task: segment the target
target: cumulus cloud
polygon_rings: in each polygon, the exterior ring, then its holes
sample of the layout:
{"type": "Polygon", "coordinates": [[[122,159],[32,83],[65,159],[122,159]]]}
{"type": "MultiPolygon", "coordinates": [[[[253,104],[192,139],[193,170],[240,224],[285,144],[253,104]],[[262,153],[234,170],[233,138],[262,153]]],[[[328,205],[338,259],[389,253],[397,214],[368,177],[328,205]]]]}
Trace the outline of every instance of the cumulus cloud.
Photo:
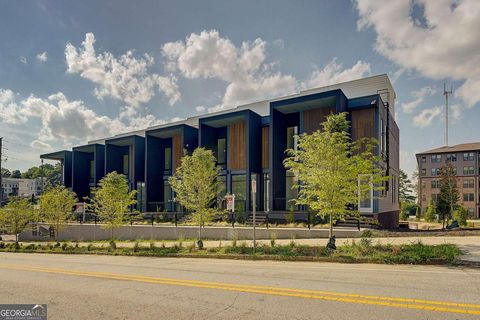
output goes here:
{"type": "Polygon", "coordinates": [[[203,106],[197,106],[195,109],[196,111],[202,113],[200,112],[205,112],[206,108],[203,106]]]}
{"type": "Polygon", "coordinates": [[[28,61],[26,57],[22,56],[20,56],[19,59],[22,64],[28,64],[28,61]]]}
{"type": "Polygon", "coordinates": [[[48,55],[46,51],[42,52],[44,53],[40,53],[36,55],[37,60],[38,60],[43,63],[48,61],[48,55]]]}
{"type": "Polygon", "coordinates": [[[425,102],[425,98],[433,95],[437,93],[437,90],[429,86],[420,89],[412,92],[412,95],[415,99],[409,102],[401,104],[402,110],[406,113],[411,113],[420,105],[425,102]]]}
{"type": "Polygon", "coordinates": [[[418,127],[423,128],[431,124],[434,119],[441,115],[442,111],[442,107],[438,106],[428,109],[426,109],[421,112],[413,118],[413,124],[418,127]]]}
{"type": "Polygon", "coordinates": [[[26,122],[27,118],[20,112],[20,106],[16,103],[15,99],[15,95],[12,91],[8,89],[4,89],[0,88],[0,121],[9,124],[18,124],[26,122]]]}
{"type": "Polygon", "coordinates": [[[272,97],[279,94],[288,94],[294,92],[296,85],[296,79],[292,76],[272,71],[272,66],[266,62],[266,42],[259,38],[251,42],[243,42],[238,48],[229,38],[222,38],[216,29],[191,34],[183,41],[165,43],[162,47],[162,53],[165,59],[165,68],[171,72],[179,72],[185,77],[190,79],[209,78],[218,79],[228,83],[219,109],[234,107],[240,104],[272,97]]]}
{"type": "Polygon", "coordinates": [[[310,88],[319,87],[325,86],[337,83],[344,82],[365,77],[371,73],[371,69],[370,64],[360,60],[354,65],[350,68],[344,68],[342,64],[337,63],[337,58],[335,58],[327,64],[324,68],[320,70],[318,69],[314,70],[308,79],[302,83],[302,87],[306,89],[310,88]]]}
{"type": "Polygon", "coordinates": [[[442,1],[434,0],[419,0],[415,1],[407,0],[391,1],[387,6],[383,1],[369,0],[356,0],[356,6],[359,14],[358,29],[372,27],[376,33],[375,50],[403,68],[415,70],[428,77],[435,79],[452,78],[456,80],[464,81],[456,93],[457,97],[461,98],[466,105],[471,107],[480,101],[480,42],[477,34],[480,29],[480,2],[476,0],[465,0],[461,1],[449,0],[442,1]]]}
{"type": "Polygon", "coordinates": [[[45,142],[39,140],[35,140],[31,142],[30,146],[33,148],[43,150],[51,150],[52,148],[53,147],[49,144],[45,142]]]}
{"type": "Polygon", "coordinates": [[[98,86],[95,89],[95,94],[100,100],[107,96],[119,100],[123,101],[127,104],[136,107],[143,103],[149,102],[155,94],[156,88],[165,94],[171,105],[175,104],[181,97],[175,77],[171,75],[163,76],[153,73],[149,73],[148,69],[154,64],[154,59],[150,55],[146,54],[139,58],[134,56],[134,51],[128,51],[117,58],[111,52],[106,52],[97,54],[94,47],[95,41],[95,37],[93,33],[87,33],[81,47],[78,48],[69,43],[66,45],[65,54],[67,65],[67,73],[79,73],[80,76],[93,82],[98,86]]]}
{"type": "Polygon", "coordinates": [[[277,39],[273,41],[274,46],[278,48],[279,49],[284,49],[285,45],[284,40],[282,39],[277,39]]]}

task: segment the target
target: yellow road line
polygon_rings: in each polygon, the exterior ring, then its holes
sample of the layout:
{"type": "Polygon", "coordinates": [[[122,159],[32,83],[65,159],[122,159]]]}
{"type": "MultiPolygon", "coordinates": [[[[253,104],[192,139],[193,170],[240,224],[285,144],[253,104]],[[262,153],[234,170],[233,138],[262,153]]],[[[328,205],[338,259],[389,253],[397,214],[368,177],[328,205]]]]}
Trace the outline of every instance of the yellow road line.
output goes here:
{"type": "Polygon", "coordinates": [[[236,284],[167,278],[162,278],[134,275],[74,270],[48,268],[44,267],[33,267],[20,265],[0,264],[0,268],[6,269],[39,272],[77,276],[84,276],[98,278],[121,280],[141,282],[147,283],[173,285],[241,292],[293,297],[352,303],[383,306],[398,308],[416,309],[421,310],[465,314],[480,315],[480,310],[471,310],[476,308],[480,308],[479,304],[470,304],[403,298],[399,298],[342,293],[274,287],[236,284]],[[457,307],[472,308],[470,309],[461,309],[457,307]]]}

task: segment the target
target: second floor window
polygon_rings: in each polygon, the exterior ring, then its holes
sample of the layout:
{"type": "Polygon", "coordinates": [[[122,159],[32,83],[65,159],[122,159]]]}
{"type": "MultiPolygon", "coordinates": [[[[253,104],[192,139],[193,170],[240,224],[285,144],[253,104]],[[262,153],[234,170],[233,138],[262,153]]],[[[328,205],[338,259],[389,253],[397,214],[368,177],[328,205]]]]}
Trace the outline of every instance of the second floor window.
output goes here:
{"type": "Polygon", "coordinates": [[[474,174],[474,167],[472,166],[467,166],[463,167],[463,174],[474,174]]]}
{"type": "Polygon", "coordinates": [[[455,154],[447,154],[447,161],[454,162],[458,161],[457,160],[457,155],[455,154]]]}
{"type": "Polygon", "coordinates": [[[439,175],[440,169],[441,168],[431,168],[431,174],[432,176],[436,176],[439,175]]]}
{"type": "Polygon", "coordinates": [[[127,155],[123,155],[123,166],[122,173],[128,177],[129,175],[129,155],[125,154],[127,155]]]}
{"type": "Polygon", "coordinates": [[[217,140],[217,163],[220,165],[224,165],[226,164],[227,152],[226,148],[227,148],[226,140],[225,138],[221,138],[217,140]]]}
{"type": "Polygon", "coordinates": [[[421,158],[421,162],[424,163],[426,163],[426,156],[422,156],[421,158]]]}
{"type": "Polygon", "coordinates": [[[437,154],[438,155],[431,155],[431,162],[434,163],[440,163],[441,161],[441,157],[442,159],[441,155],[437,154]]]}
{"type": "Polygon", "coordinates": [[[164,171],[171,171],[172,169],[172,150],[170,147],[166,147],[164,153],[164,171]]]}
{"type": "Polygon", "coordinates": [[[472,152],[468,152],[470,153],[464,153],[463,156],[463,160],[466,161],[473,161],[474,159],[474,153],[472,152]]]}

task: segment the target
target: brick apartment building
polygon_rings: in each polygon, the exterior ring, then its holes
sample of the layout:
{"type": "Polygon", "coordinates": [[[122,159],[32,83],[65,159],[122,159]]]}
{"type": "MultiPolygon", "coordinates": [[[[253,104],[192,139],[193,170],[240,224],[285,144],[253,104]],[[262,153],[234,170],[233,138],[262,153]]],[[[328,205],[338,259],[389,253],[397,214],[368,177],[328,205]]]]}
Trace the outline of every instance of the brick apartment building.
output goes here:
{"type": "Polygon", "coordinates": [[[427,207],[431,200],[436,201],[440,190],[439,179],[439,171],[448,161],[452,164],[456,172],[456,177],[457,187],[459,191],[459,201],[468,211],[470,218],[480,218],[479,208],[480,204],[479,193],[480,184],[479,179],[480,143],[467,143],[450,146],[446,146],[426,151],[416,155],[419,172],[419,203],[423,212],[427,207]]]}

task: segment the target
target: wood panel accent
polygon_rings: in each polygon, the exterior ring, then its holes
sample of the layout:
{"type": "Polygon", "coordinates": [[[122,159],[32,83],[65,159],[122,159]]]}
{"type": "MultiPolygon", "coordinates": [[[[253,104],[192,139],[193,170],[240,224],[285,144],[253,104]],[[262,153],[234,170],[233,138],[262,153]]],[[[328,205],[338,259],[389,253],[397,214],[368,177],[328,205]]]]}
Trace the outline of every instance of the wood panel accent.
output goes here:
{"type": "Polygon", "coordinates": [[[246,170],[246,125],[244,121],[240,122],[236,123],[229,126],[229,138],[228,145],[229,151],[228,156],[229,170],[246,170]]]}
{"type": "Polygon", "coordinates": [[[183,150],[182,139],[181,134],[177,134],[172,137],[172,141],[173,151],[172,149],[173,157],[173,161],[172,159],[173,165],[173,170],[176,170],[181,164],[181,159],[183,154],[183,150]]]}
{"type": "Polygon", "coordinates": [[[269,168],[269,127],[263,127],[262,130],[262,168],[265,169],[269,168]]]}
{"type": "Polygon", "coordinates": [[[354,141],[363,138],[367,137],[368,138],[375,137],[375,123],[374,118],[375,112],[374,108],[369,108],[367,109],[355,110],[351,112],[351,117],[352,121],[351,125],[352,129],[352,138],[354,141]]]}
{"type": "Polygon", "coordinates": [[[335,113],[335,107],[323,107],[309,110],[305,110],[303,114],[304,124],[304,133],[310,133],[317,130],[321,129],[321,124],[325,121],[327,116],[335,113]]]}

